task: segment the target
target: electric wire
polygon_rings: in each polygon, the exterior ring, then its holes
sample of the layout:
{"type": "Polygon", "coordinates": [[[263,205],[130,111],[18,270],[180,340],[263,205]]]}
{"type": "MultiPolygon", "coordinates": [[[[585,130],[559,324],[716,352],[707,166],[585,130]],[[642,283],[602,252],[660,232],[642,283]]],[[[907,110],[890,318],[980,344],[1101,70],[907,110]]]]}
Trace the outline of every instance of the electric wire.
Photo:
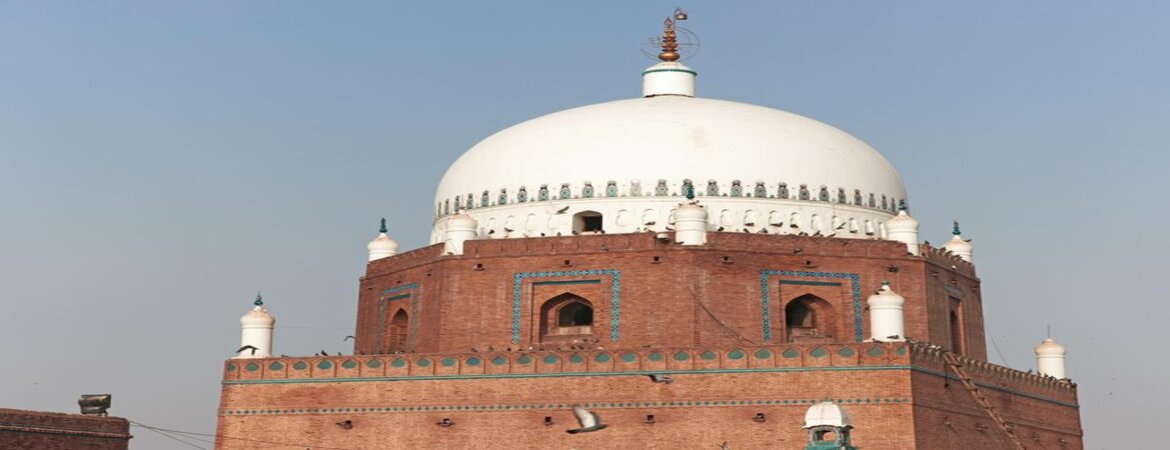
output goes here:
{"type": "MultiPolygon", "coordinates": [[[[358,449],[341,447],[329,447],[311,444],[262,440],[258,439],[236,437],[220,434],[211,434],[177,430],[151,426],[133,421],[129,421],[133,425],[156,432],[171,433],[177,434],[192,439],[197,439],[193,436],[211,437],[219,439],[243,441],[283,446],[287,447],[310,448],[314,450],[362,450],[358,449]]],[[[195,445],[180,440],[190,446],[195,445]]]]}
{"type": "Polygon", "coordinates": [[[177,437],[160,430],[153,427],[144,426],[135,422],[129,421],[133,424],[140,427],[148,430],[172,440],[179,442],[188,446],[202,450],[207,450],[206,448],[183,440],[177,437]]]}

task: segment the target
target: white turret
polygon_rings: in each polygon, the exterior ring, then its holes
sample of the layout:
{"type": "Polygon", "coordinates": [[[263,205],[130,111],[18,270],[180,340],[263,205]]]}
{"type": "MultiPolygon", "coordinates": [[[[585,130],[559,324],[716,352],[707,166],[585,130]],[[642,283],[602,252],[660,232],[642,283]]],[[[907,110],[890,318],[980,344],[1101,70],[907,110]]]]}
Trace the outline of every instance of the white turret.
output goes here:
{"type": "Polygon", "coordinates": [[[692,201],[680,205],[675,214],[676,242],[682,245],[702,245],[706,243],[707,222],[708,214],[705,208],[697,204],[697,202],[692,201]]]}
{"type": "Polygon", "coordinates": [[[474,239],[477,234],[478,223],[475,219],[461,211],[459,211],[448,219],[447,227],[445,235],[445,251],[450,254],[457,255],[463,254],[463,247],[465,241],[474,239]]]}
{"type": "Polygon", "coordinates": [[[871,330],[872,341],[905,341],[904,329],[903,306],[905,302],[905,298],[894,292],[887,281],[883,281],[881,287],[866,300],[870,310],[871,330]]]}
{"type": "Polygon", "coordinates": [[[273,333],[275,318],[264,308],[261,295],[258,293],[254,304],[254,308],[241,317],[241,349],[234,358],[261,358],[270,357],[272,353],[273,333]]]}
{"type": "Polygon", "coordinates": [[[943,245],[943,248],[968,262],[972,262],[973,250],[973,246],[969,241],[962,238],[960,233],[959,222],[956,220],[953,227],[953,237],[943,245]]]}
{"type": "Polygon", "coordinates": [[[1064,346],[1056,342],[1052,338],[1047,338],[1035,347],[1035,351],[1037,362],[1038,372],[1043,375],[1047,375],[1059,379],[1066,379],[1065,362],[1066,351],[1064,346]]]}
{"type": "Polygon", "coordinates": [[[920,254],[918,239],[919,222],[908,214],[904,203],[900,205],[898,214],[893,218],[886,222],[887,235],[888,239],[905,243],[910,254],[916,255],[920,254]]]}
{"type": "Polygon", "coordinates": [[[825,448],[853,450],[857,449],[850,444],[850,434],[852,427],[849,417],[841,406],[831,401],[826,401],[817,402],[806,411],[803,428],[808,432],[808,445],[806,449],[825,448]]]}
{"type": "Polygon", "coordinates": [[[662,62],[656,64],[643,71],[643,97],[651,97],[663,95],[672,95],[690,97],[694,97],[696,72],[684,65],[677,62],[681,56],[678,52],[675,22],[669,18],[664,23],[664,31],[661,40],[662,51],[658,56],[662,62]]]}
{"type": "Polygon", "coordinates": [[[381,221],[380,234],[374,239],[367,244],[368,256],[368,261],[373,261],[395,255],[398,247],[398,243],[389,238],[387,234],[386,220],[382,217],[381,221]]]}

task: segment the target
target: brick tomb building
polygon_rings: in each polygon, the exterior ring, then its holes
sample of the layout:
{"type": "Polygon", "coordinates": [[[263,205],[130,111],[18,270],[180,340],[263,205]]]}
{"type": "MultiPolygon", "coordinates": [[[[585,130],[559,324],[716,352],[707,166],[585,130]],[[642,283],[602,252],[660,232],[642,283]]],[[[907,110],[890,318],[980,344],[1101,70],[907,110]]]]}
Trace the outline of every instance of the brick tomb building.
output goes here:
{"type": "Polygon", "coordinates": [[[679,63],[673,22],[667,21],[659,63],[643,71],[643,97],[576,108],[530,120],[490,136],[454,162],[437,187],[431,245],[399,254],[385,227],[369,246],[369,264],[360,285],[354,352],[347,356],[271,357],[273,320],[261,302],[243,318],[245,350],[224,364],[217,449],[249,449],[289,442],[312,448],[486,448],[537,449],[694,448],[1079,449],[1082,445],[1076,386],[1064,377],[1063,348],[1049,340],[1038,346],[1038,374],[987,363],[981,295],[970,244],[955,225],[952,239],[939,248],[920,243],[901,178],[886,159],[866,144],[831,126],[794,114],[758,106],[694,97],[695,71],[679,63]],[[590,427],[594,413],[605,427],[590,427]]]}

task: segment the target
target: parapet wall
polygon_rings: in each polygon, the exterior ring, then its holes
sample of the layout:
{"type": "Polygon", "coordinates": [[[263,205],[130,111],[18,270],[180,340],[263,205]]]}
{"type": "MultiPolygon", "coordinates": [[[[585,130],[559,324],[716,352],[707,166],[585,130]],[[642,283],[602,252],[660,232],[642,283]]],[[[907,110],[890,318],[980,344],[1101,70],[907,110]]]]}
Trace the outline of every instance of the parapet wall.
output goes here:
{"type": "Polygon", "coordinates": [[[129,433],[129,422],[124,418],[9,409],[0,409],[0,448],[5,449],[72,450],[125,450],[128,446],[128,442],[132,437],[129,433]]]}
{"type": "MultiPolygon", "coordinates": [[[[1069,380],[1061,380],[1029,371],[1022,371],[974,359],[958,356],[959,361],[967,375],[978,385],[994,389],[1006,390],[1020,394],[1040,396],[1046,399],[1058,401],[1076,407],[1076,385],[1069,380]]],[[[944,359],[945,350],[937,346],[915,343],[909,345],[911,356],[911,363],[916,369],[946,376],[957,377],[954,371],[944,359]]]]}
{"type": "Polygon", "coordinates": [[[909,364],[908,346],[904,344],[849,343],[845,344],[760,346],[704,349],[600,349],[569,351],[524,351],[468,353],[372,355],[316,357],[294,357],[230,360],[225,364],[224,382],[263,380],[286,380],[323,381],[339,378],[377,378],[486,377],[531,374],[591,374],[652,372],[656,373],[718,371],[759,371],[886,366],[905,366],[909,364]]]}

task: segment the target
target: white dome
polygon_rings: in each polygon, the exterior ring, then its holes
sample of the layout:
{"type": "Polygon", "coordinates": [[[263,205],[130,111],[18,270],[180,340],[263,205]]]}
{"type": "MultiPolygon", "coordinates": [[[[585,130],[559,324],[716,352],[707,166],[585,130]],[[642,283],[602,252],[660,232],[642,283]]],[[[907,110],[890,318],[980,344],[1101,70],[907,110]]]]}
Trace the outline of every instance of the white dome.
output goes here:
{"type": "Polygon", "coordinates": [[[659,178],[677,187],[684,179],[694,180],[699,196],[708,180],[717,180],[725,193],[733,180],[741,180],[747,190],[758,180],[773,185],[783,181],[794,191],[803,183],[814,191],[824,184],[835,191],[838,187],[900,199],[906,198],[902,180],[889,162],[867,144],[829,125],[796,114],[749,104],[681,96],[660,96],[609,102],[562,111],[524,122],[492,135],[469,150],[450,167],[439,184],[437,202],[473,193],[476,200],[487,189],[493,201],[503,187],[513,196],[524,185],[531,200],[543,183],[555,191],[563,183],[569,183],[576,197],[587,180],[600,191],[610,179],[626,185],[632,180],[640,181],[644,190],[652,191],[659,178]]]}
{"type": "Polygon", "coordinates": [[[890,219],[907,196],[901,178],[889,162],[869,145],[834,127],[796,114],[750,104],[677,95],[659,95],[642,98],[613,101],[556,112],[505,129],[476,144],[450,166],[437,188],[434,242],[442,241],[446,218],[462,209],[479,221],[481,239],[492,229],[511,228],[521,232],[492,234],[493,238],[571,232],[571,222],[550,214],[568,205],[567,216],[590,210],[604,214],[606,232],[661,231],[686,190],[683,180],[689,180],[695,193],[711,211],[710,230],[722,227],[737,231],[755,222],[789,221],[783,231],[830,234],[838,223],[857,223],[848,230],[860,238],[884,237],[884,221],[890,219]],[[637,204],[623,224],[611,221],[618,212],[615,203],[637,204]],[[643,218],[651,209],[654,218],[643,218]],[[657,226],[642,226],[653,221],[657,226]]]}
{"type": "Polygon", "coordinates": [[[848,416],[840,406],[830,401],[823,401],[814,405],[807,410],[805,417],[805,423],[804,428],[810,428],[816,426],[821,426],[846,427],[851,425],[848,416]]]}
{"type": "Polygon", "coordinates": [[[241,326],[247,327],[252,326],[271,327],[275,323],[275,319],[266,309],[263,305],[262,297],[258,293],[254,303],[254,307],[240,318],[241,326]]]}
{"type": "Polygon", "coordinates": [[[919,226],[919,222],[911,216],[903,209],[898,212],[898,214],[887,222],[887,229],[889,232],[900,231],[912,231],[917,233],[919,226]]]}
{"type": "Polygon", "coordinates": [[[1036,346],[1034,350],[1037,356],[1043,357],[1044,356],[1049,356],[1064,357],[1066,353],[1065,347],[1054,340],[1050,338],[1047,338],[1036,346]]]}

